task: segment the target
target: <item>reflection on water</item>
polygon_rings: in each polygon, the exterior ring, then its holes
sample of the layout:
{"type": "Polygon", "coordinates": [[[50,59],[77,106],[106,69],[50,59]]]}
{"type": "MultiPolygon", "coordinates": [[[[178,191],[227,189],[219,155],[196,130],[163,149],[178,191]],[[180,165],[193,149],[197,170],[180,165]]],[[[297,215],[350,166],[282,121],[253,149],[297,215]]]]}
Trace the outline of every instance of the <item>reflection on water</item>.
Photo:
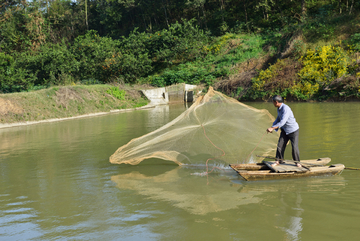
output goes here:
{"type": "Polygon", "coordinates": [[[239,190],[239,192],[258,192],[258,197],[262,200],[262,204],[270,208],[276,208],[277,212],[274,216],[274,228],[283,231],[283,240],[301,240],[301,232],[303,229],[303,214],[305,210],[302,206],[303,200],[302,196],[307,196],[311,193],[330,193],[337,193],[343,191],[346,185],[343,177],[339,176],[328,176],[330,177],[306,178],[294,179],[290,180],[268,181],[264,181],[263,183],[257,182],[252,183],[250,182],[245,183],[239,190]],[[276,200],[270,200],[274,198],[276,200]]]}
{"type": "MultiPolygon", "coordinates": [[[[203,215],[213,212],[217,212],[235,208],[240,205],[259,202],[258,198],[254,197],[254,193],[250,192],[240,194],[235,192],[226,175],[217,175],[211,178],[211,185],[206,185],[206,179],[191,175],[194,170],[178,167],[155,176],[141,173],[137,170],[129,173],[112,176],[111,180],[117,184],[117,187],[123,190],[133,190],[140,194],[148,197],[152,199],[170,202],[175,207],[183,209],[192,214],[203,215]]],[[[233,171],[231,174],[236,175],[233,171]]]]}
{"type": "MultiPolygon", "coordinates": [[[[286,212],[286,210],[284,210],[284,215],[280,215],[280,219],[283,220],[287,220],[288,224],[284,224],[287,226],[281,227],[280,227],[286,234],[287,239],[290,240],[299,240],[299,235],[302,230],[302,219],[301,214],[303,213],[304,209],[302,209],[300,205],[302,200],[300,194],[296,192],[296,199],[295,206],[296,207],[292,208],[294,212],[294,216],[289,216],[286,212]]],[[[283,196],[280,200],[281,204],[285,206],[286,204],[284,201],[283,196]]]]}
{"type": "MultiPolygon", "coordinates": [[[[205,216],[196,218],[195,222],[209,225],[215,221],[216,227],[226,229],[230,222],[240,225],[253,225],[251,229],[259,228],[259,216],[266,222],[268,227],[260,227],[266,230],[276,230],[276,237],[285,240],[300,240],[305,225],[309,223],[309,219],[304,223],[304,214],[307,210],[312,193],[319,194],[339,193],[343,192],[346,186],[345,178],[338,176],[271,181],[247,182],[239,179],[237,175],[231,172],[219,172],[210,174],[208,186],[206,177],[194,176],[190,174],[199,171],[189,168],[157,165],[158,173],[154,173],[148,166],[126,167],[120,174],[112,176],[111,179],[120,190],[132,190],[146,199],[158,202],[164,202],[176,209],[181,209],[190,215],[196,215],[205,216]],[[233,213],[238,213],[241,221],[234,219],[233,213]],[[253,205],[258,206],[254,211],[253,205]],[[226,219],[230,221],[222,224],[226,219]]],[[[325,204],[323,210],[329,206],[325,204]]]]}
{"type": "Polygon", "coordinates": [[[153,131],[159,128],[159,122],[163,123],[167,123],[171,121],[173,119],[170,119],[170,109],[169,105],[160,105],[162,106],[157,106],[153,108],[147,110],[148,114],[146,119],[145,122],[146,128],[146,133],[152,132],[153,131]]]}
{"type": "MultiPolygon", "coordinates": [[[[210,174],[210,177],[202,177],[190,175],[197,171],[190,168],[176,167],[157,166],[159,173],[155,176],[148,166],[138,166],[135,171],[130,167],[122,174],[112,176],[111,179],[117,186],[120,190],[134,190],[139,194],[155,200],[167,201],[174,206],[185,210],[191,214],[203,215],[214,212],[218,212],[237,208],[241,205],[260,202],[264,199],[263,194],[268,194],[274,192],[293,192],[297,193],[297,199],[294,204],[296,210],[302,210],[300,207],[301,199],[300,190],[306,190],[307,192],[316,191],[337,191],[345,185],[342,178],[306,178],[302,180],[298,180],[282,182],[265,182],[262,184],[257,184],[247,183],[241,180],[237,180],[238,177],[236,173],[228,170],[214,174],[210,174]],[[210,182],[206,179],[209,178],[210,182]]],[[[286,205],[285,200],[281,197],[279,201],[286,205]]],[[[298,211],[298,216],[302,213],[298,211]]]]}

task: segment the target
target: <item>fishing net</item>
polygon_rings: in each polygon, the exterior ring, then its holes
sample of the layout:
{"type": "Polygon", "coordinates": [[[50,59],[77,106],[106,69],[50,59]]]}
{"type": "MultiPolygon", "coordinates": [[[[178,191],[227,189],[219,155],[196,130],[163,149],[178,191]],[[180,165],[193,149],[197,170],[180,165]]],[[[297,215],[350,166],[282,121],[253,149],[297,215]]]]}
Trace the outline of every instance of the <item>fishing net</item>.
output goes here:
{"type": "Polygon", "coordinates": [[[251,162],[261,160],[254,155],[269,155],[274,154],[278,136],[277,134],[265,134],[267,128],[274,122],[274,117],[266,110],[259,110],[241,103],[214,90],[210,87],[208,92],[205,96],[199,97],[195,103],[187,110],[171,122],[156,130],[141,137],[132,140],[127,144],[119,148],[110,158],[110,163],[136,165],[145,159],[156,158],[172,161],[178,164],[194,164],[192,165],[204,164],[211,160],[212,164],[225,164],[251,162]]]}

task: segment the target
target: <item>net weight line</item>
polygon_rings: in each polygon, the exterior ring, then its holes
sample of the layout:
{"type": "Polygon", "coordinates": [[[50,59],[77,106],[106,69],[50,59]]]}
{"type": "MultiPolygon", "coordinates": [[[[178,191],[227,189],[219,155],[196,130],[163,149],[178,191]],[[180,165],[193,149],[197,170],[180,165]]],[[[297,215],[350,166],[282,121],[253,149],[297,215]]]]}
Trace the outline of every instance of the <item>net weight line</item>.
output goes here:
{"type": "Polygon", "coordinates": [[[194,173],[190,175],[198,175],[203,176],[207,175],[206,176],[212,172],[213,172],[215,168],[221,170],[223,170],[217,167],[215,165],[209,173],[208,168],[208,161],[212,160],[216,160],[215,159],[220,157],[225,156],[225,151],[222,149],[216,146],[210,139],[207,135],[204,127],[202,124],[200,124],[203,129],[204,133],[205,136],[210,143],[217,149],[222,151],[223,153],[223,154],[217,157],[207,159],[206,164],[206,172],[200,173],[201,174],[196,174],[194,173]]]}
{"type": "Polygon", "coordinates": [[[263,138],[267,132],[265,132],[258,143],[257,144],[256,146],[251,152],[248,156],[245,161],[249,161],[247,160],[249,159],[251,155],[255,150],[263,139],[263,138]]]}

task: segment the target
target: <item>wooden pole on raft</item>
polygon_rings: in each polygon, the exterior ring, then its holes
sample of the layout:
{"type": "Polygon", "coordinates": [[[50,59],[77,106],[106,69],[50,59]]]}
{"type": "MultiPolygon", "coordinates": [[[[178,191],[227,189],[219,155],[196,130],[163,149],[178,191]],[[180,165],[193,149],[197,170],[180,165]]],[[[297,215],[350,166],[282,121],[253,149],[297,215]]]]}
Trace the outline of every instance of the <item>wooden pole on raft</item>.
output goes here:
{"type": "Polygon", "coordinates": [[[360,170],[360,168],[349,167],[345,167],[345,169],[352,170],[360,170]]]}

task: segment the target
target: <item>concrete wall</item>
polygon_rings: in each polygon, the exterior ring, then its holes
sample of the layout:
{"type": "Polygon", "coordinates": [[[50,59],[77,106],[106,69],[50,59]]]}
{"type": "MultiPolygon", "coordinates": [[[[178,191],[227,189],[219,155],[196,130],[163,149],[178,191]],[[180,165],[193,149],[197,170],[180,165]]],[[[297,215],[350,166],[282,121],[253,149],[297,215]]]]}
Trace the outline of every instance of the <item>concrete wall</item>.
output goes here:
{"type": "Polygon", "coordinates": [[[194,95],[195,95],[194,91],[191,91],[197,87],[196,85],[178,84],[179,85],[174,85],[166,87],[146,90],[142,90],[143,94],[150,100],[150,105],[165,105],[171,102],[191,102],[195,101],[194,95]]]}
{"type": "Polygon", "coordinates": [[[155,88],[157,89],[142,90],[143,94],[150,100],[150,105],[165,105],[169,103],[169,98],[168,94],[165,89],[166,88],[155,88]]]}

